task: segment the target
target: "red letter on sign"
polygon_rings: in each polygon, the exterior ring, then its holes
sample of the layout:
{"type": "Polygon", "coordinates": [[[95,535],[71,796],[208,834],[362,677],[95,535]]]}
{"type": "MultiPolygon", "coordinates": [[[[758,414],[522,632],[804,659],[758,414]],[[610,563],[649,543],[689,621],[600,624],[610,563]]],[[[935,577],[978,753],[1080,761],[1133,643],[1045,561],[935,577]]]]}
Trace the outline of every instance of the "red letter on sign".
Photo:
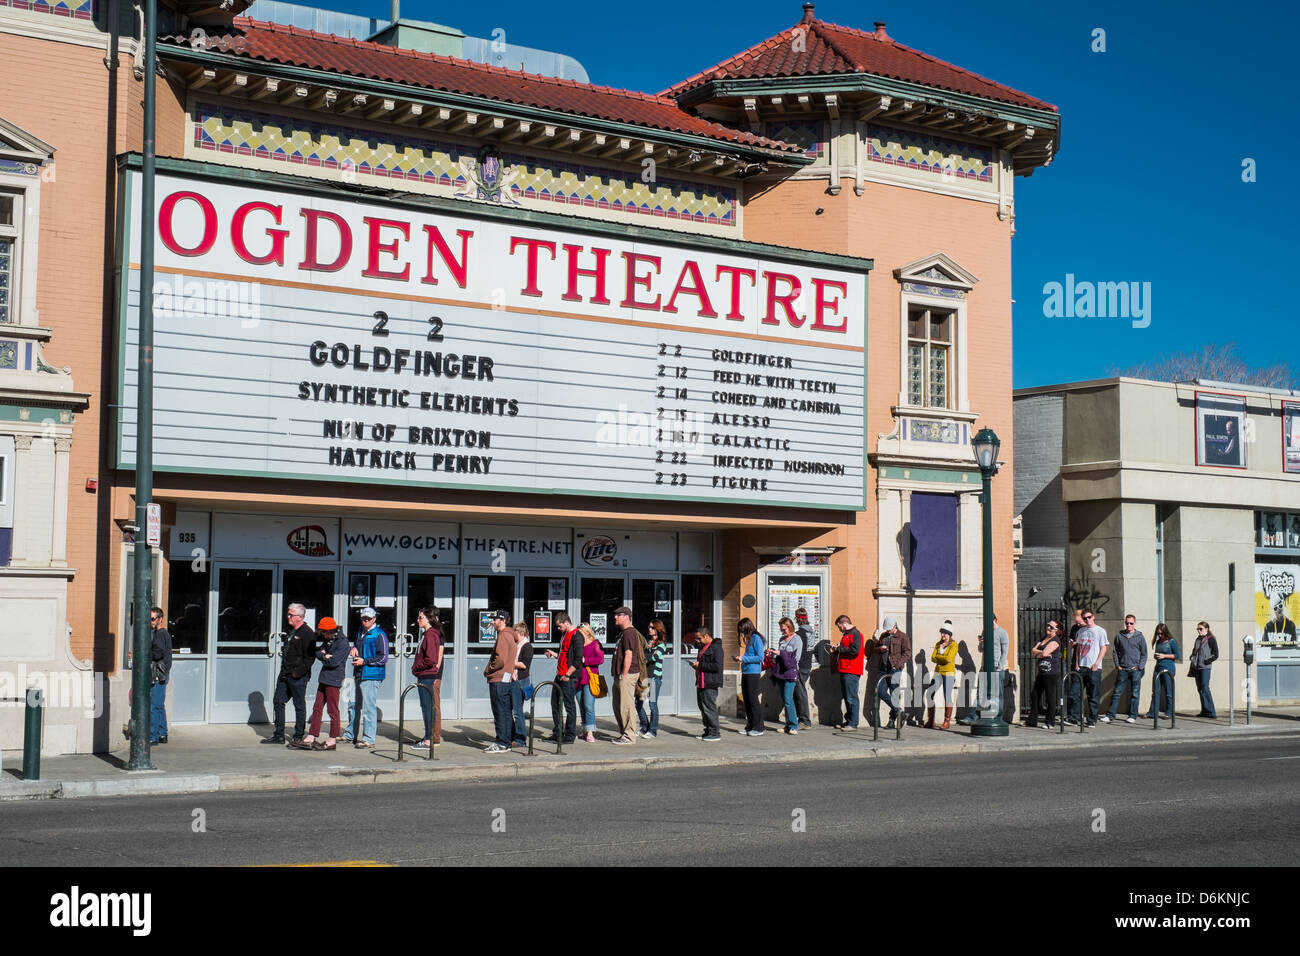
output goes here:
{"type": "Polygon", "coordinates": [[[717,268],[717,277],[720,281],[724,274],[729,275],[731,280],[730,309],[725,319],[743,321],[744,317],[740,310],[740,276],[746,276],[752,284],[756,284],[756,271],[732,266],[720,265],[717,268]]]}
{"type": "Polygon", "coordinates": [[[436,226],[426,225],[424,230],[429,241],[427,256],[427,274],[421,281],[427,284],[437,284],[438,280],[433,274],[433,255],[435,247],[452,277],[463,290],[466,286],[467,282],[468,253],[467,242],[474,232],[467,230],[457,229],[457,235],[461,238],[462,251],[460,262],[455,261],[448,244],[436,226]]]}
{"type": "Polygon", "coordinates": [[[364,217],[364,222],[369,226],[368,253],[368,266],[361,274],[366,277],[405,281],[409,276],[409,263],[403,266],[401,272],[380,271],[379,266],[379,256],[383,252],[397,259],[398,247],[397,238],[387,243],[379,243],[381,229],[388,227],[400,229],[403,240],[409,239],[409,223],[373,217],[364,217]]]}
{"type": "Polygon", "coordinates": [[[847,285],[843,282],[823,279],[813,278],[812,282],[815,292],[815,301],[813,330],[846,333],[847,317],[841,317],[842,321],[838,327],[829,326],[824,323],[823,314],[828,308],[832,314],[837,314],[840,303],[839,297],[829,298],[825,295],[826,287],[838,288],[840,296],[847,295],[847,285]]]}
{"type": "Polygon", "coordinates": [[[605,266],[610,250],[597,248],[591,249],[596,261],[595,269],[579,269],[577,263],[577,258],[583,248],[578,245],[564,244],[563,248],[568,258],[568,276],[566,293],[561,297],[567,301],[582,301],[577,289],[577,281],[580,276],[592,277],[595,281],[595,294],[588,300],[593,304],[609,304],[605,289],[606,285],[605,266]]]}
{"type": "Polygon", "coordinates": [[[767,284],[766,305],[766,312],[762,320],[762,324],[780,324],[775,315],[775,306],[779,302],[785,313],[787,323],[796,328],[801,327],[807,318],[796,316],[792,303],[800,296],[801,284],[797,277],[793,275],[773,272],[763,272],[767,284]],[[778,281],[789,284],[790,291],[784,295],[779,295],[775,289],[778,281]]]}
{"type": "Polygon", "coordinates": [[[165,197],[159,209],[159,236],[166,248],[175,254],[183,256],[201,256],[211,250],[217,235],[217,214],[211,201],[196,192],[188,191],[180,191],[165,197]],[[189,199],[197,204],[203,216],[203,237],[194,249],[184,249],[176,241],[173,228],[173,217],[176,204],[183,199],[189,199]]]}
{"type": "Polygon", "coordinates": [[[352,238],[349,226],[341,216],[328,211],[305,208],[300,213],[306,221],[304,260],[299,265],[299,269],[308,271],[335,272],[341,270],[349,260],[352,248],[352,238]],[[333,263],[321,263],[318,258],[318,223],[322,218],[334,224],[339,234],[339,252],[333,263]]]}
{"type": "Polygon", "coordinates": [[[702,279],[698,264],[692,260],[686,260],[681,273],[667,305],[662,311],[674,314],[677,310],[674,304],[678,293],[684,293],[697,297],[699,304],[698,316],[704,318],[716,318],[717,314],[713,309],[702,279]],[[689,273],[693,283],[688,286],[684,284],[689,273]]]}
{"type": "Polygon", "coordinates": [[[542,293],[537,284],[538,260],[538,248],[546,248],[550,253],[553,260],[555,257],[556,247],[554,242],[549,242],[544,240],[519,237],[511,237],[510,252],[513,255],[517,247],[522,244],[527,247],[527,277],[525,287],[521,290],[523,295],[540,297],[542,293]]]}
{"type": "Polygon", "coordinates": [[[625,260],[626,270],[626,278],[625,297],[619,305],[623,308],[634,308],[658,311],[660,308],[661,296],[657,294],[653,302],[643,302],[636,299],[636,290],[638,286],[649,292],[652,278],[649,274],[642,276],[636,274],[637,265],[642,262],[652,265],[654,274],[659,274],[661,267],[661,257],[651,255],[625,252],[622,255],[625,260]]]}
{"type": "Polygon", "coordinates": [[[243,204],[236,209],[231,219],[231,239],[236,254],[246,262],[259,265],[273,263],[283,266],[285,238],[289,231],[285,229],[267,229],[266,234],[271,237],[271,249],[267,254],[259,256],[250,253],[246,244],[244,235],[245,221],[249,214],[255,211],[265,211],[273,214],[273,220],[276,225],[281,224],[282,206],[258,201],[243,204]]]}

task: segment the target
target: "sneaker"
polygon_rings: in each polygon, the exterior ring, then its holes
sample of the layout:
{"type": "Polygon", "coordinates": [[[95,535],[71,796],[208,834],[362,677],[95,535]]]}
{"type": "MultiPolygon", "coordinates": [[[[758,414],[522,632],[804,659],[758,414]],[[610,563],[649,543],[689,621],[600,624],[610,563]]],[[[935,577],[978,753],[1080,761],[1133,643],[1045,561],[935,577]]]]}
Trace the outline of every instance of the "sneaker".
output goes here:
{"type": "Polygon", "coordinates": [[[642,733],[642,737],[646,739],[657,739],[657,733],[653,731],[650,731],[643,734],[642,733]]]}
{"type": "Polygon", "coordinates": [[[509,752],[509,748],[501,746],[501,745],[495,742],[483,750],[485,753],[494,754],[506,753],[509,752]]]}
{"type": "Polygon", "coordinates": [[[625,737],[620,737],[612,741],[613,744],[618,745],[631,745],[635,743],[635,740],[625,737]]]}
{"type": "Polygon", "coordinates": [[[1137,718],[1131,716],[1125,719],[1125,723],[1133,724],[1137,722],[1137,718]]]}
{"type": "Polygon", "coordinates": [[[1065,726],[1078,727],[1078,721],[1070,718],[1065,719],[1065,726]]]}
{"type": "Polygon", "coordinates": [[[364,741],[360,741],[358,742],[354,742],[354,749],[373,749],[374,745],[375,744],[364,741]]]}
{"type": "Polygon", "coordinates": [[[707,742],[720,742],[722,738],[718,735],[698,735],[695,739],[707,742]]]}
{"type": "Polygon", "coordinates": [[[1097,725],[1097,721],[1089,720],[1086,725],[1087,728],[1095,728],[1097,725]]]}
{"type": "Polygon", "coordinates": [[[752,730],[748,732],[748,736],[754,737],[761,736],[765,735],[765,730],[752,730]]]}
{"type": "Polygon", "coordinates": [[[1108,715],[1103,715],[1099,718],[1101,723],[1110,723],[1113,719],[1108,715]]]}
{"type": "Polygon", "coordinates": [[[813,725],[809,722],[805,721],[799,721],[799,728],[809,730],[813,729],[813,725]]]}
{"type": "Polygon", "coordinates": [[[798,735],[798,730],[795,728],[790,728],[785,732],[792,736],[798,735]]]}
{"type": "Polygon", "coordinates": [[[410,745],[411,749],[416,750],[429,750],[430,746],[429,741],[425,740],[426,741],[419,741],[410,745]]]}

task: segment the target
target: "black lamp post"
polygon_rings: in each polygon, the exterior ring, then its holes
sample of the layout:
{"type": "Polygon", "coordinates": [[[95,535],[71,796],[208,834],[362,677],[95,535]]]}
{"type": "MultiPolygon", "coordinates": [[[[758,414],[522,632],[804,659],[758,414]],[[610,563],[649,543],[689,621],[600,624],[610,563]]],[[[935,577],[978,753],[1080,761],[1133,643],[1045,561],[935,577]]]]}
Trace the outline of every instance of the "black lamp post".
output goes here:
{"type": "Polygon", "coordinates": [[[1009,735],[1009,726],[1001,717],[1001,688],[995,683],[993,630],[994,626],[991,479],[998,469],[999,438],[991,429],[984,427],[971,440],[982,478],[983,539],[982,544],[983,571],[982,575],[984,648],[980,684],[988,689],[989,701],[993,706],[993,716],[985,716],[982,707],[980,716],[970,724],[972,736],[1000,737],[1009,735]]]}

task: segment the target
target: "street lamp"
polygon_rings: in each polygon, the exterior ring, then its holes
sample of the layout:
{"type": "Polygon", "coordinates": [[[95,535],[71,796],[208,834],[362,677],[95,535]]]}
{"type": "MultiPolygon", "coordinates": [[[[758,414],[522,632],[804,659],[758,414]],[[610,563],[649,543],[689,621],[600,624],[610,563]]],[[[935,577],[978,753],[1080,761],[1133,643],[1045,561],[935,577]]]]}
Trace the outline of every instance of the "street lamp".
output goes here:
{"type": "Polygon", "coordinates": [[[972,736],[1000,737],[1009,735],[1009,726],[1001,717],[1001,688],[995,684],[993,625],[993,580],[991,480],[998,469],[999,438],[991,429],[984,427],[973,437],[972,446],[982,477],[983,540],[982,545],[983,570],[982,574],[984,650],[981,671],[981,681],[988,689],[990,701],[994,703],[993,717],[984,716],[982,707],[980,716],[970,724],[972,736]]]}

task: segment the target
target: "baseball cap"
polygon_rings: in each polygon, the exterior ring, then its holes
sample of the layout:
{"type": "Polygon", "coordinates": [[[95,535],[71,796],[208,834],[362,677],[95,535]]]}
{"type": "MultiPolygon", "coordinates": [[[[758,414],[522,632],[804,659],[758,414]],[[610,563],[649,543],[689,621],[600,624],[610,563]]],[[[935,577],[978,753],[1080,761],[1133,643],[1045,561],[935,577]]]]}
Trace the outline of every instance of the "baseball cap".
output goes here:
{"type": "Polygon", "coordinates": [[[338,625],[332,617],[325,617],[320,620],[317,627],[317,631],[326,631],[338,629],[338,625]]]}
{"type": "Polygon", "coordinates": [[[494,620],[502,620],[509,623],[510,619],[509,613],[503,610],[499,610],[493,613],[492,618],[494,620]]]}
{"type": "Polygon", "coordinates": [[[377,616],[373,607],[367,606],[360,611],[360,617],[362,620],[371,619],[375,619],[377,616]]]}

